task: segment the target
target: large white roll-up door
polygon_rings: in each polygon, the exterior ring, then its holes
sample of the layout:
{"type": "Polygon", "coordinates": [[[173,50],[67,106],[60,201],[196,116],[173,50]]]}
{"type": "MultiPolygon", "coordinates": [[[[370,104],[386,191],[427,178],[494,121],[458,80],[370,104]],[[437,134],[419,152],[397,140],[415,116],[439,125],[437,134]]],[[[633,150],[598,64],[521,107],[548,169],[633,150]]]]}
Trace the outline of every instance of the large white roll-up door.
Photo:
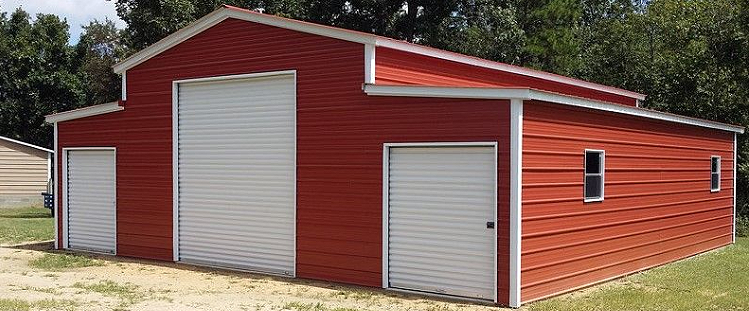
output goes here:
{"type": "Polygon", "coordinates": [[[69,248],[74,249],[108,253],[115,253],[116,247],[116,200],[115,177],[115,150],[66,150],[66,192],[67,239],[69,248]]]}
{"type": "Polygon", "coordinates": [[[179,260],[198,264],[242,269],[293,276],[295,269],[295,94],[295,79],[293,75],[279,75],[267,77],[239,78],[214,81],[178,83],[178,200],[179,260]]]}
{"type": "Polygon", "coordinates": [[[496,290],[495,281],[495,261],[496,237],[494,228],[496,199],[496,172],[494,147],[390,147],[388,163],[388,287],[490,300],[494,299],[496,290]]]}

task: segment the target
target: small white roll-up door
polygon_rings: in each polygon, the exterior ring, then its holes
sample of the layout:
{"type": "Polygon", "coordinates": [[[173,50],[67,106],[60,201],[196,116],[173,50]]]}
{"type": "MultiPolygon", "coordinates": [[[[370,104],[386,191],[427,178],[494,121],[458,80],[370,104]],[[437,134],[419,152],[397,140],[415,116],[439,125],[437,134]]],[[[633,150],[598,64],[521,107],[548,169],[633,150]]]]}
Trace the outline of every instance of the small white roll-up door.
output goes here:
{"type": "Polygon", "coordinates": [[[178,83],[178,198],[179,260],[198,264],[241,269],[293,276],[295,265],[295,80],[292,74],[264,77],[232,79],[215,81],[178,83]]]}
{"type": "Polygon", "coordinates": [[[68,150],[66,155],[67,159],[66,168],[67,233],[68,247],[74,249],[108,253],[115,253],[116,245],[116,200],[115,177],[115,150],[68,150]]]}
{"type": "Polygon", "coordinates": [[[496,172],[494,147],[390,147],[388,163],[388,287],[490,300],[495,297],[495,261],[496,237],[494,228],[496,199],[496,172]]]}

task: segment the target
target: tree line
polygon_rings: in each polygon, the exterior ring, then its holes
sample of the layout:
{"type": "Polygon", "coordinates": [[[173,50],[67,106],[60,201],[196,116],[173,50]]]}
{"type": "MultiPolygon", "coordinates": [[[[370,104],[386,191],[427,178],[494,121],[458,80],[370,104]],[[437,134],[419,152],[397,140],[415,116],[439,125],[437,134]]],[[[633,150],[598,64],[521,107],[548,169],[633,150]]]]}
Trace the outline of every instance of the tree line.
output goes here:
{"type": "MultiPolygon", "coordinates": [[[[367,0],[114,0],[119,17],[127,24],[126,30],[118,30],[110,20],[95,21],[85,26],[79,42],[73,46],[68,45],[69,27],[66,21],[52,14],[40,14],[33,18],[21,10],[0,17],[0,134],[44,146],[51,146],[51,127],[42,123],[45,114],[119,99],[121,81],[109,68],[112,64],[176,31],[224,4],[232,5],[297,19],[377,34],[479,57],[566,75],[647,94],[644,107],[733,124],[749,125],[749,0],[445,0],[441,1],[367,0]]],[[[746,193],[749,189],[749,135],[739,135],[739,203],[741,215],[749,215],[749,204],[746,193]]]]}

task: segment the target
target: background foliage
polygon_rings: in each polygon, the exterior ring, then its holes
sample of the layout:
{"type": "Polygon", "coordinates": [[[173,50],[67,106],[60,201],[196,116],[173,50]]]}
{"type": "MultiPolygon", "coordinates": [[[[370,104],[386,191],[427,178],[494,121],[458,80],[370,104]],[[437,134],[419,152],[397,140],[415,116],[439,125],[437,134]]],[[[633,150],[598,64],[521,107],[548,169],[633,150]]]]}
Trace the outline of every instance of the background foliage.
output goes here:
{"type": "MultiPolygon", "coordinates": [[[[128,24],[127,29],[118,31],[110,21],[96,21],[87,26],[79,42],[74,46],[68,46],[68,24],[54,15],[41,14],[33,18],[21,10],[0,16],[0,100],[0,134],[48,147],[52,140],[50,126],[42,123],[45,114],[118,99],[120,83],[109,67],[122,58],[155,42],[210,12],[224,3],[288,17],[378,34],[485,58],[543,70],[619,87],[647,94],[646,107],[680,114],[749,126],[749,0],[446,0],[440,1],[410,0],[113,0],[116,4],[118,15],[128,24]]],[[[749,217],[749,135],[739,135],[739,213],[749,217]]]]}

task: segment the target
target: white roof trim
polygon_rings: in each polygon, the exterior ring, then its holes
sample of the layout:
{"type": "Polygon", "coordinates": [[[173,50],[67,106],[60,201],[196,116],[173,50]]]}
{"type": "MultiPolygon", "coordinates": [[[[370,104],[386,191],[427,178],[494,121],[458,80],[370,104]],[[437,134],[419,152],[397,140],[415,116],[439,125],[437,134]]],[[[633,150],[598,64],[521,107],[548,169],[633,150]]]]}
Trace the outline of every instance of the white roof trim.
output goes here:
{"type": "Polygon", "coordinates": [[[482,59],[419,45],[362,32],[327,26],[259,13],[243,9],[225,6],[216,10],[113,66],[114,73],[122,74],[127,70],[157,55],[228,18],[232,18],[307,33],[373,46],[379,46],[480,67],[532,77],[585,88],[641,100],[645,100],[645,95],[617,88],[536,70],[482,59]]]}
{"type": "Polygon", "coordinates": [[[119,102],[111,102],[109,103],[101,104],[68,111],[58,113],[49,115],[44,118],[47,123],[54,123],[76,119],[109,113],[124,110],[124,106],[119,106],[119,102]]]}
{"type": "Polygon", "coordinates": [[[2,136],[0,136],[0,140],[2,140],[10,142],[28,147],[43,151],[54,154],[54,151],[49,149],[45,148],[35,145],[17,140],[2,136]]]}
{"type": "Polygon", "coordinates": [[[215,25],[228,18],[232,18],[312,34],[365,44],[374,45],[376,36],[369,34],[310,23],[259,13],[255,13],[239,9],[223,7],[210,13],[198,20],[118,63],[113,66],[114,72],[121,73],[151,58],[215,25]]]}
{"type": "Polygon", "coordinates": [[[744,133],[744,127],[683,116],[630,106],[586,99],[572,96],[526,88],[478,88],[456,87],[408,86],[389,86],[364,84],[364,92],[369,95],[378,96],[424,97],[459,98],[490,99],[513,99],[536,100],[617,113],[659,120],[740,133],[744,133]]]}

